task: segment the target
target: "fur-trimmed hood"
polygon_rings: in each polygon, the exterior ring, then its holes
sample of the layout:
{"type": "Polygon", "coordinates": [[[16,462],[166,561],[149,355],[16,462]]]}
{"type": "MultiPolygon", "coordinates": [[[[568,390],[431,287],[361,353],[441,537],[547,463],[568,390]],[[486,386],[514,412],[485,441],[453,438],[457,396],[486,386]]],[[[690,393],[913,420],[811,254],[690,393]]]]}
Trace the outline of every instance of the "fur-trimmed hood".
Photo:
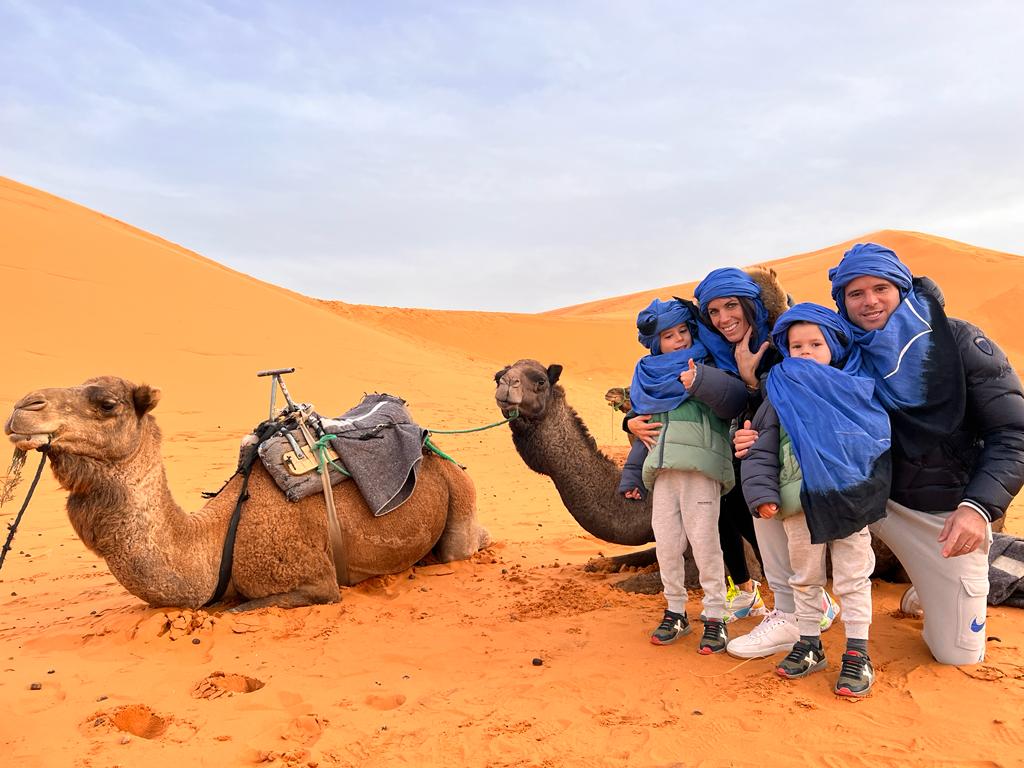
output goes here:
{"type": "Polygon", "coordinates": [[[778,319],[793,303],[792,297],[788,295],[782,286],[775,269],[769,267],[753,266],[744,270],[759,286],[761,290],[761,299],[768,313],[768,321],[769,329],[773,328],[778,319]]]}

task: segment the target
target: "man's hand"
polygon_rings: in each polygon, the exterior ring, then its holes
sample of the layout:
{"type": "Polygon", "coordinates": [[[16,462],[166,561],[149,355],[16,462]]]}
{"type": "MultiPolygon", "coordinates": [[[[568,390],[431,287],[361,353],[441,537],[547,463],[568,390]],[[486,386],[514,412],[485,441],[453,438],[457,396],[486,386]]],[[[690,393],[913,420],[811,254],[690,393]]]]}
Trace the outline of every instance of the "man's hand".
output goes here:
{"type": "Polygon", "coordinates": [[[774,503],[762,503],[757,508],[758,515],[763,519],[771,519],[778,513],[778,505],[774,503]]]}
{"type": "Polygon", "coordinates": [[[973,552],[983,544],[987,536],[987,522],[972,506],[960,505],[957,510],[949,516],[938,538],[938,543],[944,543],[941,554],[945,558],[961,556],[973,552]]]}
{"type": "Polygon", "coordinates": [[[651,415],[639,415],[632,418],[627,421],[627,427],[630,432],[644,443],[650,449],[654,447],[662,425],[658,422],[650,423],[651,415]]]}
{"type": "Polygon", "coordinates": [[[751,421],[745,420],[742,428],[736,431],[733,439],[736,458],[744,458],[756,441],[759,433],[751,428],[751,421]]]}
{"type": "Polygon", "coordinates": [[[682,372],[679,377],[680,380],[686,390],[690,390],[693,386],[697,375],[697,371],[695,362],[693,358],[690,358],[688,362],[688,369],[682,372]]]}
{"type": "Polygon", "coordinates": [[[756,352],[750,352],[750,342],[753,326],[750,326],[742,339],[735,345],[734,354],[740,378],[750,387],[756,387],[758,383],[756,371],[761,360],[769,346],[769,341],[765,341],[756,352]]]}

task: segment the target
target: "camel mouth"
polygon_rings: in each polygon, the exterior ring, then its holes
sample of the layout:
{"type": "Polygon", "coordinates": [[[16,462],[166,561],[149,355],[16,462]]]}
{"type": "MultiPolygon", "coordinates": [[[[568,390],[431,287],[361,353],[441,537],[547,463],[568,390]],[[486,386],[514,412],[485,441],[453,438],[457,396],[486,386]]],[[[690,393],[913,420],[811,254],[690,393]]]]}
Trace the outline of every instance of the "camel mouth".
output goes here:
{"type": "Polygon", "coordinates": [[[49,433],[41,434],[33,434],[29,435],[25,434],[11,433],[9,438],[16,448],[20,450],[27,451],[39,449],[50,444],[52,437],[49,433]]]}

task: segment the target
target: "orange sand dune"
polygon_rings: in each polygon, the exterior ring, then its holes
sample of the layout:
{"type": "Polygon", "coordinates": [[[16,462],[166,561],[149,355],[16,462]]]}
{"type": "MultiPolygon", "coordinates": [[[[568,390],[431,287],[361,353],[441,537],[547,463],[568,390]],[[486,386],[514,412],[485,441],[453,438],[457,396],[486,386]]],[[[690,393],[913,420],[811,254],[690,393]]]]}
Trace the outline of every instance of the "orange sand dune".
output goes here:
{"type": "MultiPolygon", "coordinates": [[[[664,607],[659,597],[625,595],[610,588],[616,577],[584,573],[581,565],[598,552],[623,551],[587,536],[565,511],[549,480],[524,468],[505,428],[436,440],[468,467],[478,487],[480,516],[496,542],[469,562],[426,566],[345,589],[339,605],[241,615],[150,609],[125,592],[72,533],[64,511],[65,498],[48,473],[24,520],[0,579],[0,742],[4,766],[225,765],[363,766],[766,765],[1024,764],[1024,614],[1008,608],[991,611],[989,659],[979,667],[945,668],[931,663],[920,639],[921,621],[894,616],[902,586],[877,583],[873,651],[879,678],[873,697],[860,703],[838,700],[829,692],[841,649],[841,629],[825,635],[830,670],[802,682],[773,677],[771,661],[698,656],[693,636],[664,649],[646,642],[664,607]]],[[[316,301],[247,277],[145,232],[13,181],[0,179],[0,240],[5,364],[0,390],[0,413],[33,387],[74,384],[93,374],[114,373],[162,387],[165,395],[155,413],[164,431],[165,462],[173,492],[187,510],[200,508],[199,490],[216,488],[234,467],[239,437],[266,415],[268,383],[253,376],[262,367],[296,366],[290,389],[328,414],[342,411],[367,390],[402,394],[421,423],[436,430],[481,425],[501,418],[493,404],[493,371],[521,356],[562,363],[568,396],[603,446],[625,444],[602,393],[627,382],[638,352],[631,317],[650,297],[689,292],[686,284],[536,315],[383,308],[316,301]]],[[[944,286],[952,312],[979,322],[1020,360],[1024,337],[1008,312],[1022,284],[1018,258],[916,233],[884,232],[874,234],[944,286]]],[[[827,300],[824,269],[837,261],[844,244],[774,263],[796,298],[827,300]]],[[[14,503],[0,510],[4,523],[17,511],[14,503]]]]}

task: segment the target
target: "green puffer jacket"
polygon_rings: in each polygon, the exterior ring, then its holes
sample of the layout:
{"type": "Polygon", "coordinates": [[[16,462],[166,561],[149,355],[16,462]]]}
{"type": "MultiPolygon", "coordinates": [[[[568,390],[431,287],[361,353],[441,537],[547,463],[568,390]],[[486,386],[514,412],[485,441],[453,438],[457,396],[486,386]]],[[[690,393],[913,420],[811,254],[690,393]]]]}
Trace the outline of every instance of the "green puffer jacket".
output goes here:
{"type": "Polygon", "coordinates": [[[780,501],[779,510],[776,516],[779,520],[803,512],[800,494],[802,483],[802,473],[793,448],[791,439],[788,432],[779,424],[779,489],[780,501]]]}
{"type": "Polygon", "coordinates": [[[721,484],[723,496],[735,486],[735,476],[729,439],[729,422],[716,415],[708,405],[692,397],[668,413],[652,415],[651,421],[665,424],[660,431],[657,443],[649,453],[643,465],[643,483],[648,488],[653,488],[657,472],[662,469],[670,469],[700,472],[721,484]]]}

